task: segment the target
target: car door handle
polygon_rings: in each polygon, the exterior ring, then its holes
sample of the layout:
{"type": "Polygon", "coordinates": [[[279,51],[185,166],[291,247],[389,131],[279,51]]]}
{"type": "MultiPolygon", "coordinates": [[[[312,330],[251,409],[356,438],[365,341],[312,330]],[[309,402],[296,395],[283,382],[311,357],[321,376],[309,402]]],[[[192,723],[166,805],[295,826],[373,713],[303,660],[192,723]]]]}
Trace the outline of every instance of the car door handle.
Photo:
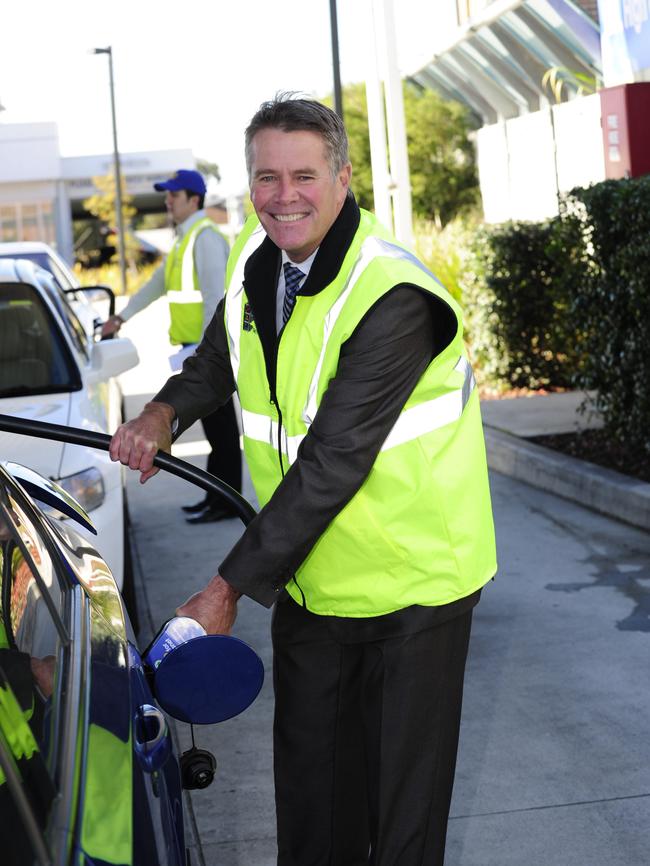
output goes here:
{"type": "Polygon", "coordinates": [[[150,704],[143,704],[137,708],[134,723],[134,748],[140,764],[145,771],[150,773],[160,769],[164,764],[171,753],[171,745],[166,717],[158,708],[150,704]]]}

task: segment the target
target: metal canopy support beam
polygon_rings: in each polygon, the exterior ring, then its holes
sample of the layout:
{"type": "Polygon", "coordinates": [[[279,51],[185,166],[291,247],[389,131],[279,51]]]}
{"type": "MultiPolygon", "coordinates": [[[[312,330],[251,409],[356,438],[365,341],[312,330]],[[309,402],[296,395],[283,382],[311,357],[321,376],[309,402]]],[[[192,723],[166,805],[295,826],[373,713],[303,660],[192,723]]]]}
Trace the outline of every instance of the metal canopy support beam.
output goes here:
{"type": "Polygon", "coordinates": [[[506,49],[512,57],[525,72],[542,94],[542,80],[548,68],[540,59],[533,50],[519,40],[516,34],[504,23],[494,21],[490,27],[491,31],[506,49]]]}
{"type": "Polygon", "coordinates": [[[439,73],[454,86],[457,90],[466,95],[467,101],[476,105],[479,112],[487,123],[495,123],[499,119],[497,111],[472,84],[464,79],[446,60],[441,58],[436,64],[433,74],[439,73]]]}
{"type": "Polygon", "coordinates": [[[598,24],[582,9],[577,7],[574,2],[567,2],[567,0],[545,0],[565,22],[576,37],[576,41],[583,47],[595,65],[600,66],[601,62],[601,54],[600,31],[598,24]]]}
{"type": "Polygon", "coordinates": [[[403,83],[398,68],[395,40],[395,30],[393,0],[372,0],[379,43],[383,48],[383,55],[385,59],[385,91],[386,113],[390,166],[390,172],[393,183],[392,195],[394,231],[398,239],[412,246],[413,236],[411,190],[403,98],[403,83]]]}
{"type": "Polygon", "coordinates": [[[527,7],[522,6],[511,13],[520,20],[538,37],[559,62],[557,65],[563,66],[570,70],[581,72],[593,76],[596,72],[595,68],[581,59],[575,51],[556,35],[527,7]]]}
{"type": "Polygon", "coordinates": [[[393,216],[390,190],[392,185],[388,165],[384,100],[379,64],[378,37],[374,12],[370,1],[370,26],[367,34],[371,41],[370,47],[367,51],[366,92],[372,181],[373,185],[374,211],[377,218],[389,231],[393,233],[393,216]]]}
{"type": "Polygon", "coordinates": [[[525,101],[530,111],[538,110],[540,106],[540,96],[543,95],[541,89],[533,86],[528,82],[526,72],[519,69],[499,55],[497,51],[478,35],[471,43],[471,47],[485,59],[489,65],[512,89],[517,91],[525,101]]]}
{"type": "Polygon", "coordinates": [[[469,80],[476,83],[484,97],[502,117],[507,118],[519,115],[523,105],[519,102],[502,86],[497,83],[481,66],[476,60],[468,55],[459,45],[450,52],[450,56],[461,68],[469,80]]]}
{"type": "Polygon", "coordinates": [[[471,95],[458,89],[450,82],[446,80],[439,70],[429,67],[421,70],[410,78],[420,86],[429,89],[435,89],[445,98],[450,100],[462,102],[467,106],[475,118],[479,121],[483,121],[483,116],[482,109],[472,100],[471,95]]]}

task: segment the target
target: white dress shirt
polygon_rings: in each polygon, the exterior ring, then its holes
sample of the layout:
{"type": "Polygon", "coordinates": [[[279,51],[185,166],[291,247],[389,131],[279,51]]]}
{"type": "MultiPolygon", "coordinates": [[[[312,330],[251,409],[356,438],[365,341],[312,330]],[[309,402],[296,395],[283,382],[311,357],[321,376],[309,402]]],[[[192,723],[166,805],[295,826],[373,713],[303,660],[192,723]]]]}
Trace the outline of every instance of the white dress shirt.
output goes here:
{"type": "Polygon", "coordinates": [[[318,251],[318,247],[305,261],[298,263],[294,262],[283,249],[281,252],[282,262],[278,283],[276,297],[276,323],[277,333],[279,333],[284,325],[283,316],[283,307],[286,290],[284,271],[284,264],[287,262],[302,271],[305,276],[301,279],[298,285],[298,290],[302,287],[309,272],[318,251]]]}

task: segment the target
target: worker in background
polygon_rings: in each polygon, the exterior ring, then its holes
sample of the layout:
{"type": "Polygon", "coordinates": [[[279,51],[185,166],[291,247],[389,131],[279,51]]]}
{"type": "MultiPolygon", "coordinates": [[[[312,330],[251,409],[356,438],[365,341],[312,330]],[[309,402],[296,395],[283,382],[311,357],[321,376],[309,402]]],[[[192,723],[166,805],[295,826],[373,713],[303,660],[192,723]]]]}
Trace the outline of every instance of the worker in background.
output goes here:
{"type": "Polygon", "coordinates": [[[158,448],[169,451],[173,436],[237,392],[241,401],[245,452],[261,508],[205,588],[179,607],[177,613],[197,620],[211,633],[230,633],[242,593],[274,610],[272,624],[275,693],[274,762],[279,866],[372,864],[376,866],[442,866],[458,739],[464,674],[473,609],[496,568],[494,534],[478,394],[464,345],[461,312],[455,301],[412,252],[396,241],[351,195],[347,136],[340,117],[320,103],[286,94],[262,105],[245,132],[253,214],[238,237],[229,260],[226,296],[197,351],[134,420],[119,428],[111,443],[110,456],[140,470],[142,482],[154,475],[153,458],[158,448]]]}
{"type": "MultiPolygon", "coordinates": [[[[203,210],[206,188],[202,175],[198,171],[181,169],[166,181],[154,184],[156,191],[166,191],[165,206],[176,233],[175,243],[169,254],[150,279],[130,300],[120,314],[111,316],[101,329],[102,338],[117,333],[123,324],[162,295],[167,293],[171,320],[169,334],[171,343],[182,347],[180,352],[171,358],[172,368],[180,369],[183,359],[193,353],[223,296],[226,265],[229,249],[227,241],[203,210]]],[[[207,470],[241,493],[242,475],[239,433],[233,401],[228,401],[201,419],[210,450],[207,463],[207,470]]],[[[229,509],[208,494],[202,501],[181,507],[188,513],[187,522],[195,524],[212,522],[233,516],[229,509]]]]}

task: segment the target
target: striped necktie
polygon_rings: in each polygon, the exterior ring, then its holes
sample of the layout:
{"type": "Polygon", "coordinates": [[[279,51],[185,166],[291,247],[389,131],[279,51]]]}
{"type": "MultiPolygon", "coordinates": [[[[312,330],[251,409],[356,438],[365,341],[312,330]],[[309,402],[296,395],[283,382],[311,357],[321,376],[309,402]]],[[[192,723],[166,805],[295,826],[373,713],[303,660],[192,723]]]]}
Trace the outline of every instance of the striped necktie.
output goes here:
{"type": "Polygon", "coordinates": [[[286,324],[294,307],[299,284],[305,275],[300,269],[293,266],[288,262],[285,262],[283,266],[284,270],[285,286],[285,292],[283,304],[283,323],[286,324]]]}

